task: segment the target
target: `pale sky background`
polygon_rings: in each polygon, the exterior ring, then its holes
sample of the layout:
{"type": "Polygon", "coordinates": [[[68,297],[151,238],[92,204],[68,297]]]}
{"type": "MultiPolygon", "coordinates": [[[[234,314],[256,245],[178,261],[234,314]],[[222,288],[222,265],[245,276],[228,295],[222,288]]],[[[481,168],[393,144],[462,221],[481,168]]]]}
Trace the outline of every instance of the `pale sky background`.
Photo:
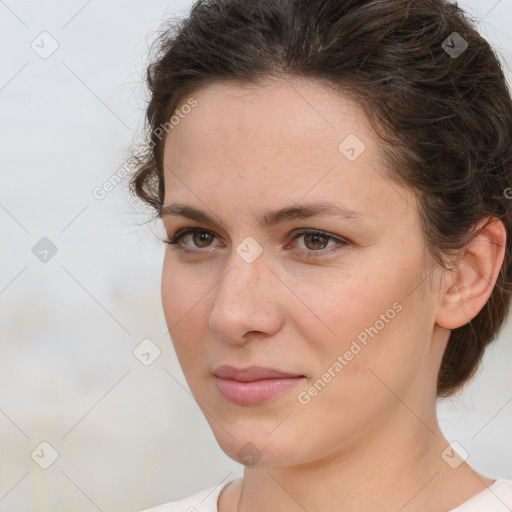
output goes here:
{"type": "MultiPolygon", "coordinates": [[[[0,232],[4,247],[0,261],[0,511],[106,512],[110,510],[132,512],[179,498],[241,476],[243,468],[223,454],[198,406],[191,396],[169,340],[160,301],[160,276],[164,246],[143,222],[142,207],[132,205],[124,186],[118,186],[100,201],[91,193],[120,167],[144,114],[143,84],[148,46],[162,20],[170,15],[186,13],[191,1],[0,0],[0,177],[0,232]],[[161,350],[159,358],[145,367],[132,352],[147,337],[161,350]],[[30,45],[44,36],[47,50],[58,44],[55,53],[43,59],[30,45]],[[37,243],[50,252],[44,264],[32,252],[37,243]]],[[[456,441],[469,452],[468,462],[486,476],[512,479],[512,333],[508,326],[488,352],[475,380],[461,396],[440,404],[441,425],[449,440],[456,441]]],[[[479,27],[510,67],[512,62],[512,0],[476,0],[459,2],[482,20],[479,27]]]]}

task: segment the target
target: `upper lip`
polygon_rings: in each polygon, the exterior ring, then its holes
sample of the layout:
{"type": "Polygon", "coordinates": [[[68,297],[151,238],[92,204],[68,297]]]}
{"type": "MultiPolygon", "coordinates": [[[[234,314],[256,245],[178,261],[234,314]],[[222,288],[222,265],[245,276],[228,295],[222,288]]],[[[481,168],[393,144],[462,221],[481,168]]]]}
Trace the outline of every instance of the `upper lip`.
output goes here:
{"type": "Polygon", "coordinates": [[[271,368],[258,366],[251,366],[244,368],[238,368],[228,365],[221,365],[213,371],[214,375],[221,378],[231,379],[241,381],[250,381],[273,378],[302,377],[305,375],[294,373],[290,373],[271,368]]]}

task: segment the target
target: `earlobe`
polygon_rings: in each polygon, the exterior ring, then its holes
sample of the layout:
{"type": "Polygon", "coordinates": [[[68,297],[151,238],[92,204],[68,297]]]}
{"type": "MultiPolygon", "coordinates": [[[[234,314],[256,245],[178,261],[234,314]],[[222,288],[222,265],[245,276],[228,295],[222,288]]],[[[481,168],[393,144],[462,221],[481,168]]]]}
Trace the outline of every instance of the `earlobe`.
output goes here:
{"type": "MultiPolygon", "coordinates": [[[[436,320],[438,325],[447,329],[455,329],[471,321],[481,310],[488,300],[496,283],[504,259],[506,242],[506,231],[502,222],[496,218],[491,221],[471,242],[465,250],[456,268],[451,274],[444,287],[441,291],[443,295],[440,299],[436,320]]],[[[486,223],[486,218],[478,224],[476,231],[486,223]]]]}

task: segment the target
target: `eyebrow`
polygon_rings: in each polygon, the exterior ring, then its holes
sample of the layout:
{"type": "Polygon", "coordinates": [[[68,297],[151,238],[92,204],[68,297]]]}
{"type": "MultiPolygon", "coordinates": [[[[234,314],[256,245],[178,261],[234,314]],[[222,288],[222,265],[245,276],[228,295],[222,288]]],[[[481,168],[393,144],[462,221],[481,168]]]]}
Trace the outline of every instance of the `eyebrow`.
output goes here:
{"type": "MultiPolygon", "coordinates": [[[[320,202],[289,206],[268,212],[261,216],[257,217],[257,221],[265,227],[273,227],[280,223],[290,220],[300,220],[323,215],[357,221],[363,220],[368,217],[362,213],[330,203],[320,202]]],[[[215,219],[205,211],[186,204],[177,203],[161,207],[158,217],[163,218],[169,216],[180,216],[203,223],[216,224],[215,219]]]]}

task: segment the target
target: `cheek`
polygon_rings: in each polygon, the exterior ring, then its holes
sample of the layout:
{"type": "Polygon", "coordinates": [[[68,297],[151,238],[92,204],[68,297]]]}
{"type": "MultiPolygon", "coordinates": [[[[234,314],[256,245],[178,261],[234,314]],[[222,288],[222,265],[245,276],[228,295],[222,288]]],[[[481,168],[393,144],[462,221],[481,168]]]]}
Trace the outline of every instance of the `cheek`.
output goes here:
{"type": "Polygon", "coordinates": [[[168,328],[171,329],[177,322],[179,318],[183,315],[184,311],[181,311],[180,304],[183,304],[182,296],[184,292],[183,287],[184,283],[179,274],[173,270],[168,253],[169,249],[167,247],[164,259],[161,282],[161,289],[162,305],[168,328]]]}
{"type": "Polygon", "coordinates": [[[342,355],[340,370],[331,388],[324,397],[333,407],[340,397],[355,414],[374,414],[388,404],[395,402],[395,393],[401,396],[407,394],[416,381],[422,380],[431,371],[428,353],[430,329],[431,306],[427,299],[423,300],[414,294],[404,297],[410,290],[402,281],[397,288],[383,291],[381,295],[365,305],[359,302],[346,305],[347,309],[344,314],[345,324],[338,323],[341,334],[338,343],[329,347],[330,351],[324,363],[324,373],[342,355]],[[364,313],[358,312],[357,305],[362,306],[364,313]]]}
{"type": "Polygon", "coordinates": [[[418,321],[417,302],[413,294],[403,299],[411,291],[414,272],[411,268],[411,280],[407,278],[407,269],[395,264],[395,268],[384,265],[379,268],[370,265],[350,272],[337,272],[316,282],[296,281],[295,292],[304,302],[293,301],[294,314],[290,313],[297,322],[297,330],[310,346],[314,354],[315,362],[311,368],[320,375],[327,371],[337,360],[338,356],[342,356],[346,362],[345,374],[351,374],[355,380],[368,379],[369,368],[378,367],[396,368],[396,364],[413,357],[415,351],[420,350],[419,342],[424,325],[418,321]],[[380,270],[387,267],[386,273],[380,270]]]}
{"type": "MultiPolygon", "coordinates": [[[[311,363],[311,379],[300,398],[298,408],[306,425],[310,425],[322,418],[324,428],[329,429],[328,422],[340,436],[340,444],[344,435],[357,431],[354,426],[364,426],[374,417],[380,414],[396,400],[383,381],[393,389],[403,388],[403,381],[410,380],[411,372],[406,367],[414,367],[419,344],[407,343],[413,334],[410,302],[400,304],[401,293],[405,285],[399,280],[389,280],[384,287],[382,280],[359,275],[318,290],[309,288],[309,300],[316,314],[296,314],[295,318],[300,318],[298,328],[309,346],[308,359],[311,363]],[[330,411],[327,419],[325,411],[330,411]]],[[[304,289],[297,295],[302,296],[304,289]]]]}
{"type": "Polygon", "coordinates": [[[175,249],[168,248],[164,259],[161,284],[161,290],[162,304],[168,327],[176,326],[177,328],[184,324],[190,325],[194,323],[190,320],[200,311],[202,305],[201,299],[205,298],[209,291],[208,280],[198,273],[198,269],[177,263],[177,257],[171,252],[175,249]]]}
{"type": "Polygon", "coordinates": [[[349,346],[352,339],[379,318],[379,314],[386,311],[393,304],[390,298],[394,294],[389,288],[381,285],[377,279],[372,278],[367,266],[366,271],[350,272],[341,271],[337,268],[316,280],[307,279],[295,282],[294,291],[301,301],[293,301],[294,312],[292,316],[298,323],[298,330],[302,333],[302,337],[315,345],[315,350],[328,353],[334,350],[343,350],[349,346]]]}
{"type": "Polygon", "coordinates": [[[190,360],[201,353],[198,345],[204,337],[200,331],[205,328],[204,320],[198,320],[198,315],[203,318],[201,313],[205,306],[201,300],[208,293],[208,288],[202,288],[201,280],[188,274],[184,268],[179,268],[172,260],[172,256],[166,254],[163,266],[161,288],[162,306],[166,322],[177,357],[182,365],[188,365],[190,360]]]}

